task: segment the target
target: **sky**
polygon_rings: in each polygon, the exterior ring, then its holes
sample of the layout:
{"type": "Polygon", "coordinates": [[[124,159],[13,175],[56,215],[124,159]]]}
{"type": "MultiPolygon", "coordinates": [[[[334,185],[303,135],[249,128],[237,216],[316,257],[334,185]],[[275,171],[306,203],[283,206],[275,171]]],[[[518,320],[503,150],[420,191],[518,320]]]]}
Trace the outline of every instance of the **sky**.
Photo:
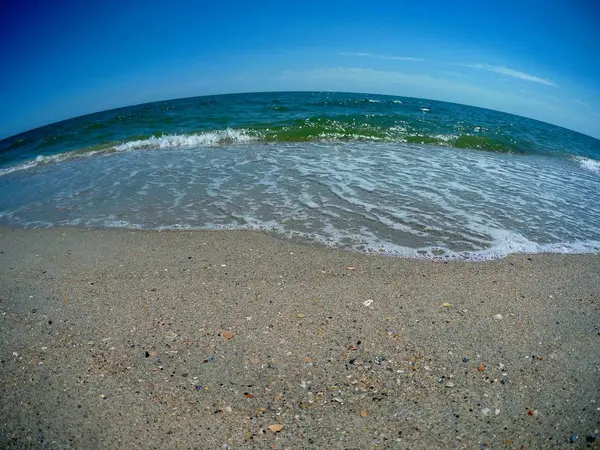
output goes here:
{"type": "Polygon", "coordinates": [[[413,0],[359,1],[345,0],[261,1],[105,0],[99,3],[77,0],[0,0],[0,139],[53,122],[106,109],[166,99],[235,92],[315,90],[378,93],[448,101],[504,111],[548,122],[600,138],[600,3],[596,0],[520,0],[484,1],[413,0]]]}

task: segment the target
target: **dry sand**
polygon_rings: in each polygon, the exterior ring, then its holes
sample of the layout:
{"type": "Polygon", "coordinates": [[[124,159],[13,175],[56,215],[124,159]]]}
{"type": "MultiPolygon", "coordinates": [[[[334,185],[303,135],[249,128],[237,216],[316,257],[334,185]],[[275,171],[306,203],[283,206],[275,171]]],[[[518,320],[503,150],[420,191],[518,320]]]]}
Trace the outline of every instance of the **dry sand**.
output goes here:
{"type": "Polygon", "coordinates": [[[0,228],[0,448],[233,448],[598,448],[600,421],[600,256],[520,255],[493,262],[448,264],[349,253],[313,246],[295,244],[254,232],[159,232],[59,229],[25,231],[0,228]]]}

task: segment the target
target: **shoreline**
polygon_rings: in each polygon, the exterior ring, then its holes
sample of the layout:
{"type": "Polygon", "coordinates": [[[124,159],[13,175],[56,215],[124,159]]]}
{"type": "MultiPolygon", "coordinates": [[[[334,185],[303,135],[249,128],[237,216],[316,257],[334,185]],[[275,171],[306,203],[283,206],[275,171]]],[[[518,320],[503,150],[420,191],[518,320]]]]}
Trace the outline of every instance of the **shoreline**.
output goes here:
{"type": "MultiPolygon", "coordinates": [[[[87,232],[144,233],[175,233],[196,233],[200,234],[223,233],[257,234],[267,236],[276,240],[293,245],[319,248],[323,250],[367,256],[418,261],[428,261],[438,263],[487,263],[502,260],[513,257],[527,257],[560,255],[567,256],[600,256],[600,248],[588,246],[586,251],[550,251],[530,252],[526,251],[506,253],[501,256],[489,256],[492,248],[476,250],[453,250],[437,248],[421,249],[407,248],[409,253],[401,254],[383,250],[363,250],[326,243],[323,239],[315,239],[305,236],[299,232],[283,232],[266,228],[249,229],[243,228],[148,228],[109,226],[100,226],[52,225],[45,227],[26,228],[19,226],[0,224],[0,234],[18,231],[30,232],[54,230],[63,230],[87,232]],[[451,256],[445,255],[441,252],[450,252],[451,256]],[[470,254],[470,257],[463,257],[464,254],[470,254]]],[[[542,246],[549,246],[553,249],[575,244],[573,243],[561,244],[536,244],[542,246]]]]}
{"type": "Polygon", "coordinates": [[[492,261],[447,262],[347,252],[316,244],[289,242],[262,232],[233,230],[142,230],[55,228],[28,230],[0,227],[0,369],[0,447],[68,448],[72,447],[337,448],[522,448],[596,447],[600,416],[600,254],[519,254],[492,261]]]}

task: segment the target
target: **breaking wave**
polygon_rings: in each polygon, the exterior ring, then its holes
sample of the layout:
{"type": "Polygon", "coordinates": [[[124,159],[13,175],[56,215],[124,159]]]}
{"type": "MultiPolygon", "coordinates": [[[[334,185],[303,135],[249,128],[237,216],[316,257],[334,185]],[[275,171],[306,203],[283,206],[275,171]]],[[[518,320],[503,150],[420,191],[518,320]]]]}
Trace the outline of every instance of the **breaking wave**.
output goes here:
{"type": "Polygon", "coordinates": [[[41,155],[32,160],[26,161],[14,166],[0,168],[0,177],[14,172],[31,169],[38,166],[62,162],[97,155],[104,155],[119,152],[142,150],[199,147],[209,147],[214,146],[256,142],[259,138],[257,134],[253,135],[246,130],[239,130],[227,129],[209,132],[188,134],[177,134],[157,136],[151,136],[145,139],[139,139],[116,144],[102,144],[97,146],[51,155],[41,155]]]}
{"type": "Polygon", "coordinates": [[[245,129],[227,129],[208,132],[189,134],[182,134],[164,135],[159,137],[153,136],[146,139],[125,142],[114,147],[114,151],[124,151],[142,149],[158,149],[199,146],[199,147],[256,142],[260,136],[245,129]]]}
{"type": "MultiPolygon", "coordinates": [[[[169,134],[160,133],[144,136],[136,136],[118,141],[105,142],[92,146],[54,154],[37,155],[33,158],[0,168],[0,176],[19,171],[31,169],[41,165],[52,164],[95,155],[99,156],[117,152],[144,150],[186,148],[201,148],[259,143],[340,142],[376,142],[422,145],[430,145],[511,154],[522,154],[539,153],[531,143],[522,139],[518,140],[502,134],[483,135],[479,133],[482,127],[476,127],[469,131],[431,132],[419,131],[410,126],[405,126],[396,122],[386,123],[386,117],[363,115],[348,115],[346,116],[314,116],[304,119],[291,120],[284,124],[257,124],[243,128],[233,128],[169,134]]],[[[580,156],[570,155],[585,169],[600,174],[600,161],[580,156]]]]}
{"type": "Polygon", "coordinates": [[[571,158],[579,163],[581,168],[595,173],[600,174],[600,161],[595,159],[578,156],[571,158]]]}

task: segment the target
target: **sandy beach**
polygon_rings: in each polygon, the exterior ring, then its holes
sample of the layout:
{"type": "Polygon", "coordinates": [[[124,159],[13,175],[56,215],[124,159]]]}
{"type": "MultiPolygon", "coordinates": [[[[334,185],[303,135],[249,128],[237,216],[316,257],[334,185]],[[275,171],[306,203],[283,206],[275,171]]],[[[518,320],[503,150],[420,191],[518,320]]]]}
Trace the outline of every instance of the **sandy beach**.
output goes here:
{"type": "Polygon", "coordinates": [[[366,255],[283,241],[263,233],[234,231],[158,232],[56,228],[44,230],[0,230],[0,448],[292,448],[599,448],[600,410],[600,255],[519,255],[484,263],[445,263],[366,255]]]}

